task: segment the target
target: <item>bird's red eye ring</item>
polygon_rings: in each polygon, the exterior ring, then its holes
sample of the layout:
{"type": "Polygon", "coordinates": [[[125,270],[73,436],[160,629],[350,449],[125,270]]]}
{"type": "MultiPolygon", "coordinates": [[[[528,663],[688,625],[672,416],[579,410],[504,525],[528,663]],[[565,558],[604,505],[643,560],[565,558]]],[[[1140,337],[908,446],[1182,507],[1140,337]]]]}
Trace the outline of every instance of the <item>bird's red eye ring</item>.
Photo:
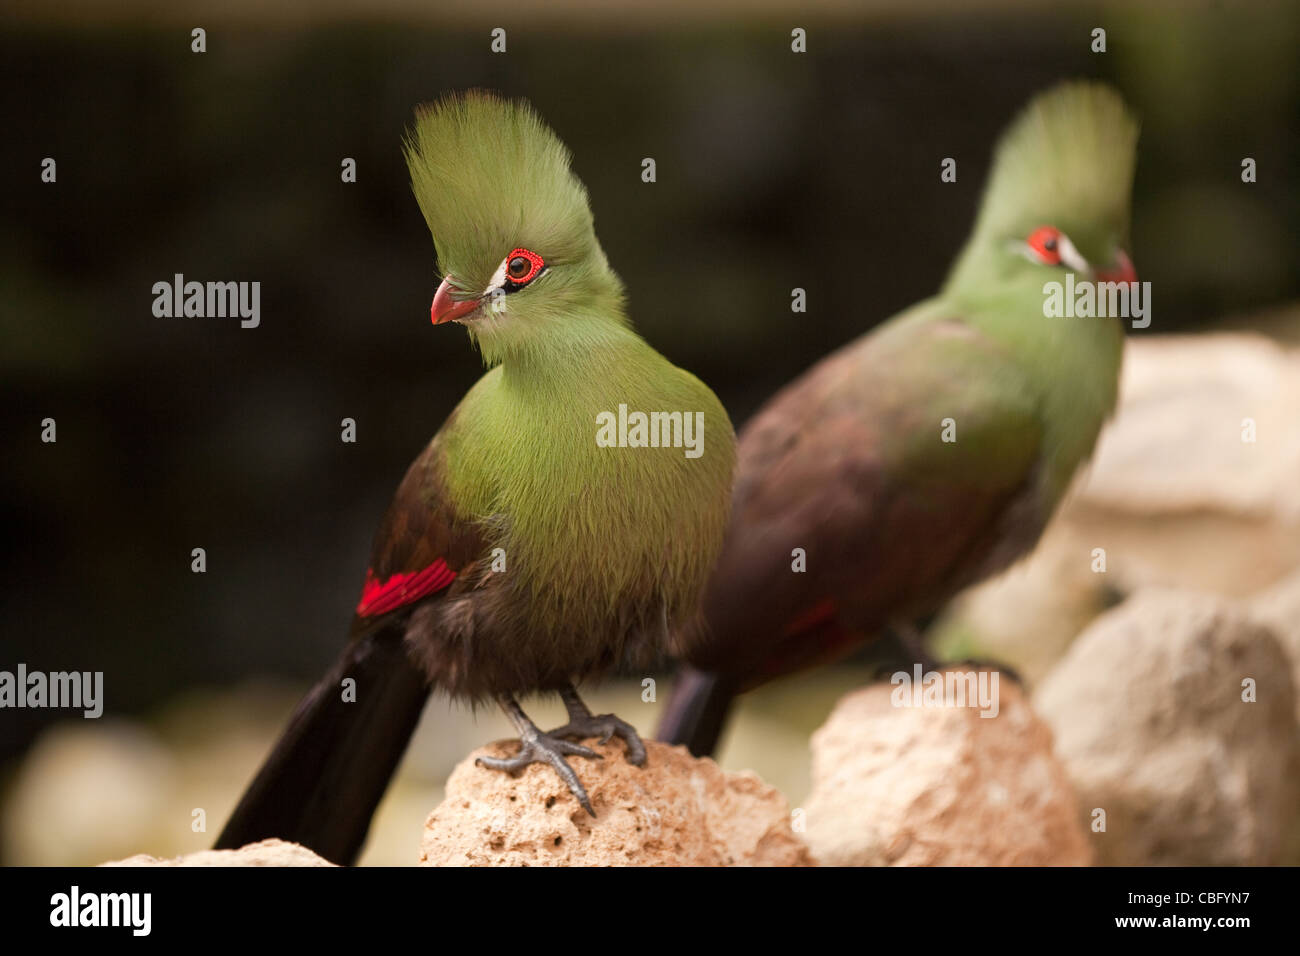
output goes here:
{"type": "Polygon", "coordinates": [[[1049,265],[1059,265],[1061,261],[1060,242],[1061,234],[1059,230],[1050,226],[1041,226],[1032,231],[1026,240],[1026,244],[1042,263],[1049,265]]]}
{"type": "Polygon", "coordinates": [[[506,258],[506,280],[516,287],[520,287],[532,281],[538,275],[545,265],[542,257],[525,248],[516,248],[506,258]]]}

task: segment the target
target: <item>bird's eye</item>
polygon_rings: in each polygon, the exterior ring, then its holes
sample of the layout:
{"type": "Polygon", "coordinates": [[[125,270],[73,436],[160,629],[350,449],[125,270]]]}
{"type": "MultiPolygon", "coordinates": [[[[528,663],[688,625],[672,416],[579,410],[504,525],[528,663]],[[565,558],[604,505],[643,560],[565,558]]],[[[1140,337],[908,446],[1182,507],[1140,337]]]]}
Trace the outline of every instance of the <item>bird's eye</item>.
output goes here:
{"type": "Polygon", "coordinates": [[[516,248],[505,259],[505,276],[509,283],[509,287],[515,289],[519,288],[536,278],[545,266],[542,257],[525,248],[516,248]]]}
{"type": "Polygon", "coordinates": [[[1044,226],[1035,229],[1026,240],[1026,245],[1036,258],[1045,265],[1059,265],[1061,261],[1060,241],[1062,237],[1060,231],[1054,227],[1044,226]]]}

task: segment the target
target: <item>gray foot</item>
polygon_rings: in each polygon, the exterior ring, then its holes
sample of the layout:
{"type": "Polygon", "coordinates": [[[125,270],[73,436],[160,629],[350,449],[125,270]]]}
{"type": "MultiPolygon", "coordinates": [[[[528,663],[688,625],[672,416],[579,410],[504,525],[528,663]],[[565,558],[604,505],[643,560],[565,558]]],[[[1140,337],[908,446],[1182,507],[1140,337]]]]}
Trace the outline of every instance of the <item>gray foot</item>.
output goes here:
{"type": "Polygon", "coordinates": [[[646,760],[646,750],[637,732],[631,725],[612,714],[592,715],[583,716],[570,712],[570,722],[547,733],[551,737],[583,739],[593,737],[599,737],[602,744],[607,743],[614,735],[625,741],[627,761],[636,766],[643,766],[646,760]]]}
{"type": "Polygon", "coordinates": [[[602,759],[602,755],[586,747],[560,739],[555,734],[543,734],[534,730],[523,734],[520,739],[520,749],[515,756],[507,758],[478,757],[475,764],[491,769],[504,771],[514,775],[532,763],[545,762],[553,768],[585,810],[592,816],[596,816],[585,789],[574,771],[563,757],[568,755],[602,759]]]}

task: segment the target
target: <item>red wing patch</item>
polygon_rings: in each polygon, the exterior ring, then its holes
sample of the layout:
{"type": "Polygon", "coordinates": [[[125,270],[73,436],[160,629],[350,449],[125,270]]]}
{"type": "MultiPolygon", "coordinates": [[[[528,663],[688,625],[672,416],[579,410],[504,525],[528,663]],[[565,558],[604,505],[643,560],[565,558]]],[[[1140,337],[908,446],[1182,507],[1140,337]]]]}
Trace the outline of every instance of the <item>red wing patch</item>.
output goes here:
{"type": "Polygon", "coordinates": [[[835,615],[837,609],[835,603],[832,599],[828,598],[819,602],[814,606],[790,622],[785,631],[786,636],[796,636],[828,621],[835,615]]]}
{"type": "Polygon", "coordinates": [[[827,598],[814,605],[791,621],[784,631],[784,639],[770,648],[755,673],[761,676],[747,685],[751,688],[767,680],[824,663],[830,663],[840,659],[863,640],[858,633],[841,624],[836,616],[838,609],[833,599],[827,598]]]}
{"type": "Polygon", "coordinates": [[[439,559],[431,565],[419,571],[395,574],[382,581],[375,578],[372,570],[368,570],[361,599],[355,611],[360,617],[371,617],[387,613],[444,589],[458,576],[451,570],[443,559],[439,559]]]}

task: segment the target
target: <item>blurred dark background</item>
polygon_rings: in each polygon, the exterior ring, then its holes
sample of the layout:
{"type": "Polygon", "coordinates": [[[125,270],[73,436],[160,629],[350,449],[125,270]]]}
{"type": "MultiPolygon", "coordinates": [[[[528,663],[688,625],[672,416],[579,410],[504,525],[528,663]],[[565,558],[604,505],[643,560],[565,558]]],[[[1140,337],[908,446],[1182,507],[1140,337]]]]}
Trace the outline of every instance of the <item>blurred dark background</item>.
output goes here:
{"type": "MultiPolygon", "coordinates": [[[[417,103],[475,85],[530,99],[573,150],[607,254],[629,289],[632,319],[655,346],[714,386],[739,425],[764,397],[820,356],[937,288],[971,224],[995,135],[1032,94],[1062,77],[1097,77],[1115,83],[1143,116],[1132,243],[1140,275],[1155,288],[1151,334],[1206,329],[1226,317],[1297,299],[1300,5],[1223,3],[1119,4],[1069,10],[1050,4],[818,4],[797,13],[680,3],[627,16],[612,8],[528,0],[484,17],[390,4],[371,16],[342,10],[182,14],[158,4],[81,16],[77,8],[9,9],[0,41],[0,105],[5,123],[0,245],[4,564],[0,579],[0,668],[104,670],[109,714],[140,714],[188,687],[222,685],[255,674],[314,679],[338,649],[356,599],[373,531],[397,480],[482,368],[462,330],[429,325],[436,267],[431,239],[410,193],[399,141],[417,103]],[[180,272],[188,279],[261,281],[261,327],[245,331],[235,319],[154,318],[151,286],[180,272]],[[958,159],[958,183],[940,183],[939,162],[958,159]],[[1240,182],[1242,157],[1258,160],[1258,183],[1240,182]],[[507,53],[491,53],[489,30],[507,28],[507,53]],[[57,419],[58,444],[40,442],[42,418],[57,419]],[[808,30],[808,53],[791,53],[790,30],[808,30]],[[1090,52],[1092,27],[1106,28],[1108,53],[1090,52]],[[359,423],[356,445],[339,441],[344,416],[359,423]],[[790,313],[794,286],[807,289],[808,313],[790,313]],[[208,573],[190,573],[193,547],[206,548],[208,573]],[[190,52],[192,27],[207,29],[207,53],[190,52]],[[45,156],[57,159],[57,185],[39,181],[45,156]],[[656,158],[658,182],[641,183],[641,158],[656,158]],[[358,182],[340,182],[342,158],[356,158],[358,182]]],[[[14,759],[59,712],[23,710],[0,714],[0,761],[14,759]]]]}

